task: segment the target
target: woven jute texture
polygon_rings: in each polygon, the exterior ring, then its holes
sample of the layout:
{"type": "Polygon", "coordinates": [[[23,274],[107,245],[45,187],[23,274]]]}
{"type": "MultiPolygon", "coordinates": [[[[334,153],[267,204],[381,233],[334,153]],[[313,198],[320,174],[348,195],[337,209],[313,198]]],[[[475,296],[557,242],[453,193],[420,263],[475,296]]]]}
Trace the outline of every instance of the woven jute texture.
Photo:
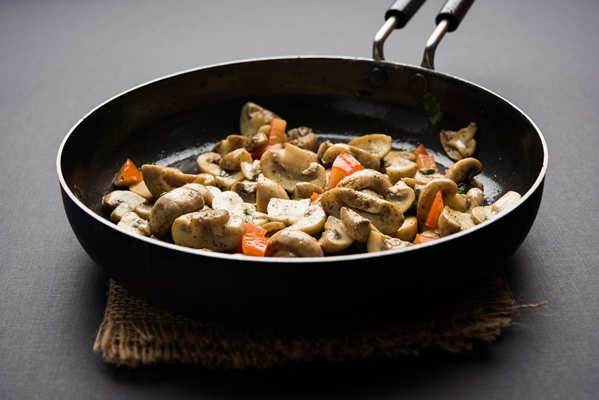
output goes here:
{"type": "Polygon", "coordinates": [[[108,297],[104,318],[99,329],[93,348],[108,364],[131,368],[155,365],[200,365],[216,369],[270,368],[283,365],[320,360],[336,362],[405,356],[418,356],[428,349],[435,348],[451,352],[469,352],[478,344],[487,344],[496,340],[523,308],[541,307],[545,302],[533,304],[517,304],[502,273],[498,273],[487,282],[466,295],[402,322],[389,326],[338,332],[307,333],[233,328],[206,323],[158,308],[133,296],[114,281],[110,279],[108,297]]]}

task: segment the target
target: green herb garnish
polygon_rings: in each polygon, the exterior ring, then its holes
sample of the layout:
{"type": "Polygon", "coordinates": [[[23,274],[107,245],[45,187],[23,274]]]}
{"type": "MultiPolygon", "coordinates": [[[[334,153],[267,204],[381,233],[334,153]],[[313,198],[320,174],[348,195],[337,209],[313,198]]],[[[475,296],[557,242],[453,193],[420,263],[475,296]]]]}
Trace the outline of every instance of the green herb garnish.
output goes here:
{"type": "Polygon", "coordinates": [[[442,120],[443,114],[440,103],[437,100],[431,93],[428,92],[424,94],[422,99],[423,103],[424,110],[428,118],[430,124],[434,125],[442,120]]]}

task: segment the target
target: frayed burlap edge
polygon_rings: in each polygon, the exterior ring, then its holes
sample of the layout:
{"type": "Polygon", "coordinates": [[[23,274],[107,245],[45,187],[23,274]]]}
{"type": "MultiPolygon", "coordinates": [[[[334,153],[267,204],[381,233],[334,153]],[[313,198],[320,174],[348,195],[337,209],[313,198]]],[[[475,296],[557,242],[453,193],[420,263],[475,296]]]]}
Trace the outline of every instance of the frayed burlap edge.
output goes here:
{"type": "Polygon", "coordinates": [[[322,359],[335,362],[395,357],[409,355],[419,355],[428,348],[437,348],[451,352],[471,351],[476,343],[490,343],[496,340],[505,328],[509,327],[514,316],[519,314],[521,309],[544,306],[546,302],[522,305],[516,304],[503,273],[498,273],[487,283],[465,297],[397,325],[380,328],[331,333],[316,333],[274,332],[237,329],[205,323],[155,307],[133,296],[114,281],[110,279],[108,298],[103,321],[97,334],[93,350],[101,354],[104,361],[110,364],[132,368],[153,365],[202,365],[210,368],[227,369],[264,368],[322,359]]]}

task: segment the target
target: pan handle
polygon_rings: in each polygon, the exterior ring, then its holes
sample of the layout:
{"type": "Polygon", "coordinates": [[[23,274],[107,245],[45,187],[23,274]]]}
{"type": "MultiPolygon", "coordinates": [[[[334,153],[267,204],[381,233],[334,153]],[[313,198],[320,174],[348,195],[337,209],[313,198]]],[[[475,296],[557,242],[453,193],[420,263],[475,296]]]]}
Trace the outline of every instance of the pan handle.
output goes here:
{"type": "Polygon", "coordinates": [[[436,17],[435,22],[438,25],[428,40],[426,44],[422,63],[421,64],[422,67],[434,70],[434,57],[437,46],[440,43],[446,32],[451,32],[457,29],[461,21],[474,1],[475,0],[447,0],[436,17]]]}
{"type": "Polygon", "coordinates": [[[373,46],[373,58],[380,61],[384,60],[383,49],[384,43],[391,32],[395,29],[402,29],[425,1],[426,0],[395,0],[394,2],[387,11],[385,15],[386,22],[377,33],[375,36],[373,46]]]}

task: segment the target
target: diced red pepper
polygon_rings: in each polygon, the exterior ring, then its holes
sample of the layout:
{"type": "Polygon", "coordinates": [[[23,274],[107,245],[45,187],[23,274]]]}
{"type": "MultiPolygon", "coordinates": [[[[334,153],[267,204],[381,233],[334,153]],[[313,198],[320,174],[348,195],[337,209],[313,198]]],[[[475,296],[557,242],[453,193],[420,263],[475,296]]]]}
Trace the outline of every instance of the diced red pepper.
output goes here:
{"type": "Polygon", "coordinates": [[[123,187],[128,186],[141,182],[143,179],[142,175],[133,162],[128,158],[121,167],[119,172],[115,178],[114,183],[115,186],[123,187]]]}
{"type": "Polygon", "coordinates": [[[258,148],[251,152],[253,160],[259,160],[266,151],[273,150],[281,150],[286,140],[286,134],[285,132],[287,124],[286,120],[278,118],[273,118],[270,123],[270,127],[268,133],[268,143],[258,148]]]}
{"type": "Polygon", "coordinates": [[[426,154],[418,154],[416,159],[416,163],[419,170],[423,172],[428,174],[437,173],[438,170],[434,156],[426,154]]]}
{"type": "Polygon", "coordinates": [[[427,226],[433,229],[437,228],[439,218],[443,210],[444,206],[443,199],[441,191],[438,191],[436,194],[431,206],[428,214],[424,223],[427,226]]]}
{"type": "Polygon", "coordinates": [[[359,161],[349,154],[345,153],[340,153],[336,158],[333,163],[327,185],[328,189],[334,188],[342,179],[348,176],[357,171],[364,169],[364,167],[359,161]]]}
{"type": "Polygon", "coordinates": [[[436,240],[435,238],[417,233],[414,242],[414,244],[421,244],[436,240]]]}

